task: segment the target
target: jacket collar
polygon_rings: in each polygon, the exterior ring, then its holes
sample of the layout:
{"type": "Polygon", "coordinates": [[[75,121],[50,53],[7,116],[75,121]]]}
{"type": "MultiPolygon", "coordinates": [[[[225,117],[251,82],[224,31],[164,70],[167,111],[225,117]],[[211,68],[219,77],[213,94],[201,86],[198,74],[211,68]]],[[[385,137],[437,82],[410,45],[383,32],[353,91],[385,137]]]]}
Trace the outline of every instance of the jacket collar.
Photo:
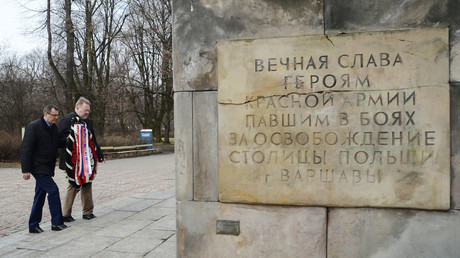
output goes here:
{"type": "Polygon", "coordinates": [[[43,115],[40,119],[43,126],[48,129],[52,128],[57,125],[53,124],[48,125],[47,120],[46,122],[44,117],[43,115]]]}
{"type": "Polygon", "coordinates": [[[51,124],[47,121],[46,120],[44,117],[44,115],[42,118],[45,123],[48,127],[51,127],[53,125],[51,124]]]}
{"type": "Polygon", "coordinates": [[[75,117],[79,117],[77,118],[81,121],[85,121],[85,119],[84,119],[78,115],[74,110],[72,113],[72,115],[75,117]]]}

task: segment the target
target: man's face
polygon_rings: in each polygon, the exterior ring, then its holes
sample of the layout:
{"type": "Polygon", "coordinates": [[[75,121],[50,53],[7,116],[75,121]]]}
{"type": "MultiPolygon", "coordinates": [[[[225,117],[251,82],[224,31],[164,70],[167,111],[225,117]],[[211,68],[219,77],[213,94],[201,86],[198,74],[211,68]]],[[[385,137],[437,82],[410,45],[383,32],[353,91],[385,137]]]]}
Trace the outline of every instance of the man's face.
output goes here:
{"type": "Polygon", "coordinates": [[[45,113],[44,116],[45,120],[50,124],[56,124],[59,116],[59,111],[57,111],[57,110],[53,108],[50,113],[45,113]]]}
{"type": "Polygon", "coordinates": [[[81,118],[86,119],[87,119],[90,113],[90,105],[84,103],[81,105],[76,107],[75,111],[81,118]]]}

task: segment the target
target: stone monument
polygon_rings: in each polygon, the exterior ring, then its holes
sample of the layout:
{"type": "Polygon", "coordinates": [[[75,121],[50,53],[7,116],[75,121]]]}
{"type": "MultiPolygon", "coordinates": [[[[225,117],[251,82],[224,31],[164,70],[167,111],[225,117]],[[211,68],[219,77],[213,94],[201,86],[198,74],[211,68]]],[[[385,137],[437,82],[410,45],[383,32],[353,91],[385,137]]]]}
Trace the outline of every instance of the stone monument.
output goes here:
{"type": "Polygon", "coordinates": [[[177,222],[177,257],[457,257],[460,252],[460,103],[460,5],[458,0],[423,1],[389,0],[385,1],[301,0],[174,0],[173,37],[177,222]]]}

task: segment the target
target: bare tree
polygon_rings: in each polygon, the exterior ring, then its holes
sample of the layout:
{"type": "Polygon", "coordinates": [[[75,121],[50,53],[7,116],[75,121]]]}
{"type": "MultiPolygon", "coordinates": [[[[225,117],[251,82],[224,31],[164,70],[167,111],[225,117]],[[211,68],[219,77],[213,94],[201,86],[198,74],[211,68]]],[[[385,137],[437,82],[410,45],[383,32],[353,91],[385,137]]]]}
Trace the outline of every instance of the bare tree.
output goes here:
{"type": "Polygon", "coordinates": [[[87,95],[94,105],[94,114],[95,126],[102,133],[105,126],[107,103],[110,103],[110,98],[114,98],[113,94],[109,94],[110,85],[116,76],[112,71],[111,65],[113,52],[116,47],[116,40],[122,29],[127,16],[125,13],[126,4],[121,1],[112,0],[100,1],[92,1],[86,0],[81,8],[84,12],[84,17],[78,17],[83,20],[84,28],[78,28],[76,37],[77,41],[76,48],[79,72],[76,76],[78,79],[77,83],[81,94],[87,95]]]}
{"type": "Polygon", "coordinates": [[[73,25],[71,17],[72,9],[71,0],[65,0],[63,8],[65,12],[65,24],[66,46],[66,52],[65,61],[66,65],[65,72],[65,78],[62,74],[55,60],[53,53],[53,38],[51,18],[52,8],[51,4],[51,0],[47,0],[46,19],[46,26],[47,30],[48,42],[47,55],[49,64],[54,73],[54,74],[57,79],[58,83],[62,86],[63,90],[65,103],[64,104],[64,109],[69,112],[72,108],[75,98],[74,94],[75,92],[75,87],[73,77],[74,64],[73,59],[74,45],[73,47],[74,37],[73,30],[73,25]]]}
{"type": "Polygon", "coordinates": [[[127,74],[131,86],[130,97],[132,104],[133,110],[144,128],[152,128],[155,134],[157,141],[161,141],[162,124],[165,124],[165,142],[169,142],[169,135],[173,103],[172,96],[172,63],[171,59],[172,39],[172,13],[171,0],[155,0],[151,1],[133,0],[130,4],[130,8],[129,29],[124,33],[125,43],[129,50],[131,63],[127,63],[128,67],[127,70],[134,71],[127,74]]]}
{"type": "MultiPolygon", "coordinates": [[[[171,48],[172,44],[172,17],[171,0],[103,0],[47,0],[42,10],[34,10],[39,13],[47,16],[42,28],[46,31],[47,43],[45,59],[35,59],[39,61],[45,60],[46,68],[42,62],[38,67],[30,89],[43,99],[52,98],[51,102],[59,105],[63,114],[72,110],[77,97],[84,96],[92,101],[92,118],[99,134],[103,134],[107,126],[111,133],[119,131],[125,134],[130,131],[145,128],[152,128],[156,139],[160,142],[162,137],[168,142],[173,109],[171,48]]],[[[13,70],[24,69],[25,62],[17,65],[13,70]]],[[[11,88],[4,83],[5,92],[11,88]]],[[[33,110],[40,109],[37,104],[33,110]]]]}
{"type": "Polygon", "coordinates": [[[21,128],[41,115],[41,109],[51,98],[43,90],[38,83],[40,74],[42,70],[42,64],[37,55],[30,54],[29,56],[23,58],[19,58],[15,55],[7,56],[0,64],[0,97],[0,129],[13,134],[18,134],[21,128]]]}
{"type": "Polygon", "coordinates": [[[111,57],[116,38],[123,26],[126,16],[124,9],[126,5],[123,1],[107,0],[103,1],[91,0],[65,0],[63,8],[52,9],[50,0],[48,0],[47,15],[48,49],[48,60],[59,84],[63,85],[66,109],[71,110],[76,97],[83,95],[91,100],[93,112],[92,118],[95,122],[95,130],[102,134],[104,131],[107,99],[111,96],[107,90],[113,78],[111,74],[111,57]],[[53,52],[53,34],[59,37],[65,36],[65,60],[59,60],[66,63],[65,68],[56,64],[55,57],[59,56],[58,51],[53,52]],[[51,15],[53,9],[59,18],[60,13],[64,12],[63,19],[59,20],[66,26],[61,26],[57,23],[51,23],[51,15]]]}

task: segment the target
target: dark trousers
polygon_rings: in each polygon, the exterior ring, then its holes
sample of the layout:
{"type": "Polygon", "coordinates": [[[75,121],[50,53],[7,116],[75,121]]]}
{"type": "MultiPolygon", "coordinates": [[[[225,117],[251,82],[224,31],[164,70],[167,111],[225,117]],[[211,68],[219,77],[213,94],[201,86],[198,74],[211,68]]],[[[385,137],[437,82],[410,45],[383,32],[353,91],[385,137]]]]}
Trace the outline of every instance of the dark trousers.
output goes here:
{"type": "Polygon", "coordinates": [[[29,229],[34,228],[38,226],[42,219],[43,207],[45,202],[46,194],[48,194],[48,203],[50,211],[52,225],[62,225],[63,222],[60,197],[59,193],[59,189],[57,185],[51,176],[37,173],[32,173],[32,174],[36,180],[35,193],[34,200],[29,220],[29,229]]]}

